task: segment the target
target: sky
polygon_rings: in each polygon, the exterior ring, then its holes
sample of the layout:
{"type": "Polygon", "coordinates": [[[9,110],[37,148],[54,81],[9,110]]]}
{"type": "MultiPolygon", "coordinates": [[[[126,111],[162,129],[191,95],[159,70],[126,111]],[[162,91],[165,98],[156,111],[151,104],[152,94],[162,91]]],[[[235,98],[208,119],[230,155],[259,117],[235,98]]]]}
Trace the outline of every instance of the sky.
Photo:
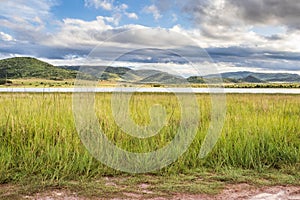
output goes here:
{"type": "Polygon", "coordinates": [[[188,65],[192,64],[202,69],[201,73],[207,73],[235,71],[274,72],[300,73],[300,0],[187,0],[183,1],[175,0],[118,0],[0,0],[0,58],[6,58],[18,56],[28,56],[37,58],[55,65],[101,65],[124,66],[135,68],[154,67],[167,71],[177,69],[186,76],[192,74],[188,65]]]}

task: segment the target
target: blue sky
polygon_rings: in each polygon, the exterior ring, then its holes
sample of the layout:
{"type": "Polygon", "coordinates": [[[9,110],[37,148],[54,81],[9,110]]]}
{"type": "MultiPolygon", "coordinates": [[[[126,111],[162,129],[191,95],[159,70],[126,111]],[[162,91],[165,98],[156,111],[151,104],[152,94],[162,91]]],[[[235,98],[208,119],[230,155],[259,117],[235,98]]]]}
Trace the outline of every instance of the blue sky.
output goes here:
{"type": "Polygon", "coordinates": [[[184,64],[171,56],[170,51],[177,53],[204,68],[209,73],[212,61],[217,65],[220,71],[240,71],[281,72],[300,73],[300,14],[300,1],[294,0],[188,0],[184,1],[174,0],[131,0],[127,1],[105,0],[0,0],[0,58],[4,58],[16,56],[32,56],[46,61],[56,65],[108,65],[113,62],[116,66],[127,66],[138,67],[142,65],[157,63],[159,67],[167,69],[178,68],[184,68],[184,64]],[[134,52],[125,60],[121,60],[121,53],[127,53],[134,52]],[[137,49],[158,49],[156,53],[141,50],[142,54],[137,49]]]}

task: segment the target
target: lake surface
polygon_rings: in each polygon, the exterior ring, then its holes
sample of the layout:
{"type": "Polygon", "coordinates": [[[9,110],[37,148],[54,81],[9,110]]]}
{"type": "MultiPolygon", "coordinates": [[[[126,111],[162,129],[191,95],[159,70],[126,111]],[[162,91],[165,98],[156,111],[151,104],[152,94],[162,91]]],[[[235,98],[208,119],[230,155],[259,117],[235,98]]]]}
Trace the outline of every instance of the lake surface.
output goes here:
{"type": "Polygon", "coordinates": [[[0,93],[58,93],[62,93],[85,92],[94,92],[98,93],[115,92],[130,92],[153,93],[224,93],[231,94],[238,93],[244,94],[248,93],[255,94],[300,94],[300,89],[295,89],[273,88],[234,88],[227,88],[223,89],[219,88],[136,88],[132,87],[122,88],[110,88],[105,88],[0,88],[0,93]]]}

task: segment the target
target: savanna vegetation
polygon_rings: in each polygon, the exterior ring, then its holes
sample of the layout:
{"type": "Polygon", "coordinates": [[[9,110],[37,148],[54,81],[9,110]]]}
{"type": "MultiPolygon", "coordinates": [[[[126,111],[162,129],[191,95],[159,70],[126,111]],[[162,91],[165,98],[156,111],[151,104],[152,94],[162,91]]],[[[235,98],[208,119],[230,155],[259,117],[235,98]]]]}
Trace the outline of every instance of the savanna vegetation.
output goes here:
{"type": "MultiPolygon", "coordinates": [[[[222,134],[215,147],[206,158],[200,159],[198,155],[201,144],[207,132],[211,117],[210,112],[210,95],[197,95],[201,117],[201,122],[195,139],[188,151],[181,156],[175,163],[160,170],[144,175],[131,175],[106,167],[91,156],[82,143],[76,131],[72,109],[72,94],[18,94],[8,93],[0,95],[0,184],[22,183],[28,189],[17,192],[24,193],[29,190],[33,192],[38,191],[43,187],[64,187],[78,190],[83,189],[89,193],[101,190],[113,196],[121,189],[112,188],[104,184],[103,177],[121,177],[120,181],[129,186],[127,190],[135,190],[132,186],[146,182],[158,193],[164,190],[194,192],[205,192],[220,188],[223,183],[251,182],[257,184],[290,184],[299,185],[300,176],[300,95],[257,95],[243,94],[227,96],[227,114],[223,129],[222,134]]],[[[118,146],[131,152],[148,152],[162,147],[172,140],[179,126],[180,118],[180,110],[176,96],[169,94],[134,94],[130,102],[132,119],[138,124],[146,126],[150,119],[148,112],[152,104],[162,104],[166,109],[168,124],[157,135],[147,139],[137,139],[123,132],[115,123],[111,109],[111,93],[96,94],[96,111],[99,121],[99,125],[111,141],[118,146]]]]}
{"type": "Polygon", "coordinates": [[[76,78],[77,73],[74,71],[62,69],[54,66],[48,63],[38,60],[34,58],[26,57],[20,57],[16,58],[12,58],[0,60],[0,79],[23,79],[34,78],[59,80],[64,79],[71,79],[76,78]]]}

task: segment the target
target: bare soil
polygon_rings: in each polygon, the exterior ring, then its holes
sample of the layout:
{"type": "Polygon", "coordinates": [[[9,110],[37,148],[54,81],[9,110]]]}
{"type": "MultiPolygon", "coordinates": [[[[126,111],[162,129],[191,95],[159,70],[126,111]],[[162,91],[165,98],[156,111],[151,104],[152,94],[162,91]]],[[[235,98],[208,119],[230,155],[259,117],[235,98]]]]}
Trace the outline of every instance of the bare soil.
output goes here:
{"type": "MultiPolygon", "coordinates": [[[[198,194],[172,194],[168,197],[164,197],[156,196],[149,198],[141,194],[132,193],[128,192],[120,193],[121,198],[109,198],[114,200],[129,199],[139,199],[162,200],[168,199],[177,200],[182,200],[180,199],[188,200],[196,200],[200,199],[211,200],[300,200],[300,186],[285,186],[259,187],[246,184],[237,184],[233,185],[226,185],[224,189],[220,193],[216,195],[198,194]]],[[[89,198],[87,198],[78,196],[76,193],[64,190],[56,190],[52,191],[47,191],[42,193],[38,193],[32,196],[23,196],[24,199],[45,200],[85,200],[89,198]]],[[[152,191],[144,184],[137,187],[142,188],[145,194],[152,194],[152,191]]],[[[95,197],[92,199],[110,199],[108,198],[100,198],[95,197]]]]}

